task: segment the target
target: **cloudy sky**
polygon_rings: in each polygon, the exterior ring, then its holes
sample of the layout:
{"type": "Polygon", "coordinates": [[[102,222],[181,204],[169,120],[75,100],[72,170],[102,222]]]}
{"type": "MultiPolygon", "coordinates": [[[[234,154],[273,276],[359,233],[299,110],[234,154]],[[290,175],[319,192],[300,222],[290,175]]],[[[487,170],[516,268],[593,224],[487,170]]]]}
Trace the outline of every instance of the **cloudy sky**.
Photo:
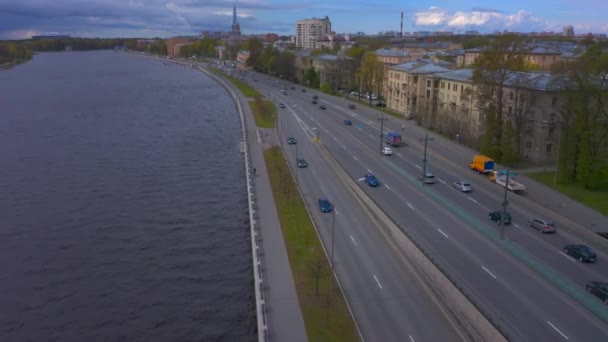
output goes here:
{"type": "Polygon", "coordinates": [[[229,30],[232,18],[232,6],[236,3],[241,30],[245,33],[258,33],[275,32],[281,34],[293,34],[296,20],[305,18],[329,16],[332,23],[332,29],[338,33],[357,32],[376,33],[389,30],[399,30],[400,12],[404,12],[404,31],[450,30],[455,32],[472,30],[488,33],[496,30],[523,31],[561,31],[564,25],[573,25],[576,33],[608,33],[608,0],[474,0],[428,0],[408,1],[386,0],[150,0],[0,0],[0,39],[21,39],[42,33],[56,33],[82,37],[163,37],[177,35],[193,35],[205,30],[229,30]]]}

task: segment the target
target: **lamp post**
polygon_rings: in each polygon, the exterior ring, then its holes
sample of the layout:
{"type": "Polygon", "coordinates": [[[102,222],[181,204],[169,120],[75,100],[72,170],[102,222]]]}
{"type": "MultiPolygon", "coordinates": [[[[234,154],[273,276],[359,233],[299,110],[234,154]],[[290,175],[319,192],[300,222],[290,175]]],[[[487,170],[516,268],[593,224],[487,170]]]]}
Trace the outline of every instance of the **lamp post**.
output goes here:
{"type": "Polygon", "coordinates": [[[518,174],[516,173],[511,172],[507,169],[508,170],[504,170],[500,171],[499,175],[503,176],[504,174],[505,178],[505,189],[504,193],[503,202],[501,203],[503,210],[503,212],[501,216],[500,229],[500,239],[503,240],[505,236],[504,223],[505,216],[507,212],[508,200],[508,192],[509,180],[510,176],[515,176],[518,174]]]}
{"type": "Polygon", "coordinates": [[[561,142],[562,127],[561,122],[557,121],[540,120],[530,119],[528,120],[531,122],[535,122],[544,125],[550,129],[557,127],[559,127],[558,135],[557,146],[555,161],[555,165],[553,179],[553,185],[555,188],[556,184],[558,171],[559,162],[559,158],[561,142]]]}
{"type": "Polygon", "coordinates": [[[335,206],[332,211],[332,219],[331,238],[331,263],[332,271],[334,268],[334,239],[335,233],[334,235],[335,227],[335,206]]]}
{"type": "Polygon", "coordinates": [[[427,166],[427,149],[428,141],[431,141],[435,139],[432,137],[428,137],[428,130],[425,130],[425,136],[426,137],[419,139],[424,141],[424,146],[423,165],[421,181],[423,186],[425,183],[425,178],[427,166]]]}
{"type": "Polygon", "coordinates": [[[376,119],[379,120],[381,123],[380,127],[379,142],[379,152],[382,153],[383,141],[383,124],[386,119],[385,119],[382,111],[381,118],[376,119]]]}

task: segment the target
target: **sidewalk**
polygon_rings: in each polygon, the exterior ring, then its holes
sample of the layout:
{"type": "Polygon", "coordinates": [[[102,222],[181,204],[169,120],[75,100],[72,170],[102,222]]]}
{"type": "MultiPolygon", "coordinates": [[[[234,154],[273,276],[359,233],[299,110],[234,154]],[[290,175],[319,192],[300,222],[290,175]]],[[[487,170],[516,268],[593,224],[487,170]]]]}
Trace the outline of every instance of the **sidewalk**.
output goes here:
{"type": "MultiPolygon", "coordinates": [[[[263,288],[267,312],[268,335],[270,341],[279,341],[302,342],[307,341],[306,331],[289,262],[287,253],[267,171],[263,154],[264,150],[279,143],[276,140],[276,129],[259,129],[260,136],[248,103],[249,99],[245,97],[230,82],[224,82],[236,93],[245,117],[251,164],[251,168],[256,168],[256,173],[253,177],[253,187],[255,206],[255,214],[254,218],[260,236],[261,246],[261,266],[264,282],[263,288]]],[[[219,77],[208,72],[210,76],[217,79],[219,77]]]]}

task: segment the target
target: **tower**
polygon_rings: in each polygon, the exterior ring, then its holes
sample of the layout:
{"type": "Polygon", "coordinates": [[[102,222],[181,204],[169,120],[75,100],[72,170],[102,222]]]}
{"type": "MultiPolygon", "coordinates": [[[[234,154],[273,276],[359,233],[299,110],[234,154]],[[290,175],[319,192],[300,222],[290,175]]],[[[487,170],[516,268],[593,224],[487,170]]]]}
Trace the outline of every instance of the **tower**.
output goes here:
{"type": "Polygon", "coordinates": [[[400,37],[403,37],[403,12],[401,12],[401,16],[400,31],[400,37]]]}
{"type": "Polygon", "coordinates": [[[240,34],[241,36],[240,27],[240,26],[237,20],[236,4],[234,4],[233,9],[233,21],[231,27],[231,34],[239,36],[240,34]]]}

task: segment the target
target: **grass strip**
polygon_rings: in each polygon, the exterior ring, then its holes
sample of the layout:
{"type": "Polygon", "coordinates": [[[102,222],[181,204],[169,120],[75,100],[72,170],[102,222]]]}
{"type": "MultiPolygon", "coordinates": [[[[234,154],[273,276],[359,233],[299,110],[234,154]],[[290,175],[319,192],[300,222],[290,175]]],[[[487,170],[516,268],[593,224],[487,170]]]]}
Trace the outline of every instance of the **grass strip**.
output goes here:
{"type": "Polygon", "coordinates": [[[608,215],[608,191],[594,191],[588,190],[578,184],[559,184],[553,185],[554,172],[550,171],[548,172],[528,173],[525,175],[531,178],[566,195],[571,198],[599,211],[604,215],[608,215]]]}
{"type": "Polygon", "coordinates": [[[259,97],[249,102],[250,107],[254,116],[255,121],[257,126],[263,128],[274,128],[275,126],[277,111],[277,109],[273,103],[269,101],[259,97]]]}
{"type": "Polygon", "coordinates": [[[271,147],[264,152],[264,156],[271,183],[274,199],[276,204],[285,243],[302,313],[304,318],[307,333],[309,341],[358,341],[357,331],[345,301],[331,271],[330,266],[306,209],[305,205],[299,194],[290,170],[279,147],[271,147]]]}
{"type": "Polygon", "coordinates": [[[263,98],[262,94],[252,87],[248,85],[248,84],[217,69],[212,67],[210,70],[221,75],[223,77],[233,83],[246,97],[257,98],[263,98]]]}

